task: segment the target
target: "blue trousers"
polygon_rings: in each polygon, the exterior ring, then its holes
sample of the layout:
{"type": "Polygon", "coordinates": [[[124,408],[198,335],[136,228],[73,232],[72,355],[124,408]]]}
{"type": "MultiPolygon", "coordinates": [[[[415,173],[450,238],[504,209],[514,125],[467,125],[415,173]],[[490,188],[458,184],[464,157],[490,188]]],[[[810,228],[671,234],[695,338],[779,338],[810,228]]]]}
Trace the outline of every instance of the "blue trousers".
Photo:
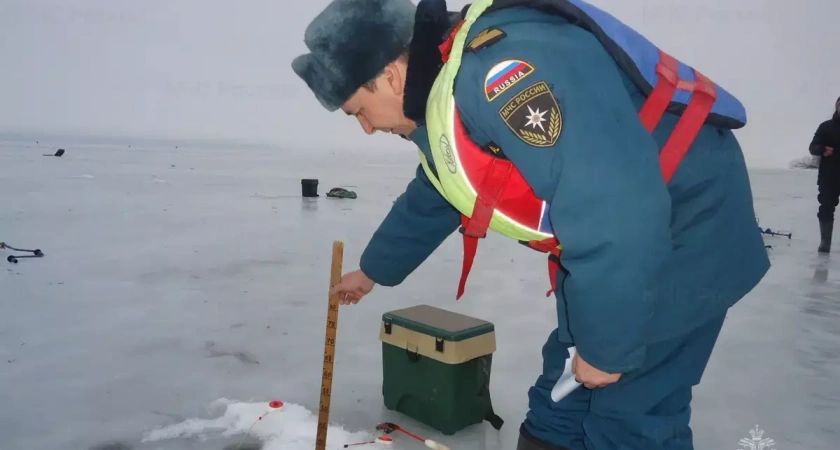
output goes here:
{"type": "Polygon", "coordinates": [[[523,435],[540,440],[546,449],[555,448],[573,450],[694,450],[692,432],[689,426],[692,388],[699,383],[725,319],[725,314],[680,337],[647,346],[644,367],[622,375],[619,381],[604,388],[589,390],[582,386],[558,402],[553,402],[550,397],[550,391],[563,371],[571,344],[558,342],[556,329],[549,337],[543,348],[543,373],[529,392],[529,411],[521,428],[523,435]]]}

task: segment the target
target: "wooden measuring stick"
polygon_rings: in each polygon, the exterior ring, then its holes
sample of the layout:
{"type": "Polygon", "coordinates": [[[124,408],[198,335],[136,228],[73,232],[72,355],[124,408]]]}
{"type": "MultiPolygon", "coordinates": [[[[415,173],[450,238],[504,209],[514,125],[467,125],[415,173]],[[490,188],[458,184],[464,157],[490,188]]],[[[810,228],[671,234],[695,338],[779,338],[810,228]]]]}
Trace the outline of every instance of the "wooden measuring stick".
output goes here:
{"type": "MultiPolygon", "coordinates": [[[[339,302],[338,297],[330,295],[327,316],[321,389],[316,440],[316,450],[325,450],[328,427],[332,385],[334,370],[335,348],[337,329],[339,302]]],[[[333,242],[330,289],[341,281],[344,243],[337,240],[333,242]]]]}

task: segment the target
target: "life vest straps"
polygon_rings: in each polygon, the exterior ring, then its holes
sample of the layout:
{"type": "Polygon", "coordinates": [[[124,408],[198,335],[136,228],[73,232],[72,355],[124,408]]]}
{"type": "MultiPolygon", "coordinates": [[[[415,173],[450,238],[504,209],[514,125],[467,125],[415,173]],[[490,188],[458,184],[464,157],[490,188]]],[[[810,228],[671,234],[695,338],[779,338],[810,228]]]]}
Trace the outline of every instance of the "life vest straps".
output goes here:
{"type": "MultiPolygon", "coordinates": [[[[688,150],[705,122],[717,97],[714,85],[708,78],[694,70],[695,82],[679,79],[677,60],[660,49],[660,59],[656,69],[658,80],[639,113],[639,117],[648,132],[653,132],[669,106],[675,92],[679,90],[692,92],[692,97],[660,153],[660,162],[664,181],[669,183],[688,150]]],[[[462,226],[460,230],[464,237],[464,258],[461,277],[456,300],[463,295],[467,278],[472,266],[479,238],[484,238],[494,211],[513,169],[513,165],[509,160],[493,159],[488,171],[481,183],[476,188],[477,195],[471,219],[462,214],[462,226]]],[[[536,250],[548,253],[548,267],[551,290],[547,291],[547,296],[556,291],[556,272],[561,269],[559,242],[556,238],[522,243],[536,250]]],[[[451,45],[452,35],[440,48],[445,62],[451,45]]]]}
{"type": "Polygon", "coordinates": [[[714,85],[707,77],[695,70],[694,74],[695,82],[679,79],[679,67],[675,58],[660,49],[658,63],[656,69],[658,80],[651,93],[639,113],[640,119],[648,132],[653,133],[669,105],[673,96],[677,90],[692,92],[692,97],[674,129],[660,152],[660,161],[663,177],[666,183],[670,182],[678,167],[706,120],[717,98],[717,93],[714,85]]]}
{"type": "Polygon", "coordinates": [[[669,105],[673,96],[677,89],[677,83],[679,82],[678,71],[678,63],[673,57],[665,53],[660,50],[659,57],[660,61],[657,65],[656,70],[659,79],[653,90],[642,107],[639,113],[639,117],[648,132],[652,133],[663,116],[669,105]]]}
{"type": "Polygon", "coordinates": [[[462,226],[459,231],[463,234],[464,244],[464,258],[460,282],[456,299],[460,298],[463,294],[467,277],[471,269],[477,247],[478,239],[485,237],[494,211],[500,200],[514,169],[513,165],[510,161],[494,158],[489,165],[488,170],[480,184],[476,186],[477,196],[471,217],[469,218],[462,214],[461,218],[462,226]]]}
{"type": "MultiPolygon", "coordinates": [[[[693,92],[692,98],[662,149],[660,153],[660,160],[663,177],[666,183],[670,182],[678,167],[703,126],[717,98],[715,86],[707,77],[694,70],[695,80],[685,89],[693,92]]],[[[678,84],[678,89],[682,88],[678,84]]]]}

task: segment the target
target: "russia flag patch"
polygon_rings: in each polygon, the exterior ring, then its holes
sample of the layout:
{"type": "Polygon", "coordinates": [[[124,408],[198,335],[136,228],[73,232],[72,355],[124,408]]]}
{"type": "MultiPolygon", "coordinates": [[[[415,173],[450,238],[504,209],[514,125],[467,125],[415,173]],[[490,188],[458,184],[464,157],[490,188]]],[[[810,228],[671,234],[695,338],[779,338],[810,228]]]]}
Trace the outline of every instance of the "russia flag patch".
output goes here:
{"type": "Polygon", "coordinates": [[[492,67],[485,77],[485,94],[488,101],[492,101],[509,88],[533,72],[534,68],[526,62],[519,60],[505,60],[492,67]]]}

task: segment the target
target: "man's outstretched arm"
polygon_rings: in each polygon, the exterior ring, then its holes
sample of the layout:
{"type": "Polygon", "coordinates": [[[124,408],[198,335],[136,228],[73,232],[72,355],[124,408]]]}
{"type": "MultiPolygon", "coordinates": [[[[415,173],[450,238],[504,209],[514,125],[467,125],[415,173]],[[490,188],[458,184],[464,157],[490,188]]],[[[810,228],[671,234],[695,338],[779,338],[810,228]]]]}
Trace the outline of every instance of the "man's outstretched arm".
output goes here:
{"type": "Polygon", "coordinates": [[[460,226],[460,213],[439,194],[426,175],[422,166],[418,166],[415,178],[408,185],[405,192],[398,197],[392,208],[372,237],[361,257],[360,268],[363,273],[377,284],[388,286],[398,285],[428,258],[433,251],[452,233],[460,226]]]}

